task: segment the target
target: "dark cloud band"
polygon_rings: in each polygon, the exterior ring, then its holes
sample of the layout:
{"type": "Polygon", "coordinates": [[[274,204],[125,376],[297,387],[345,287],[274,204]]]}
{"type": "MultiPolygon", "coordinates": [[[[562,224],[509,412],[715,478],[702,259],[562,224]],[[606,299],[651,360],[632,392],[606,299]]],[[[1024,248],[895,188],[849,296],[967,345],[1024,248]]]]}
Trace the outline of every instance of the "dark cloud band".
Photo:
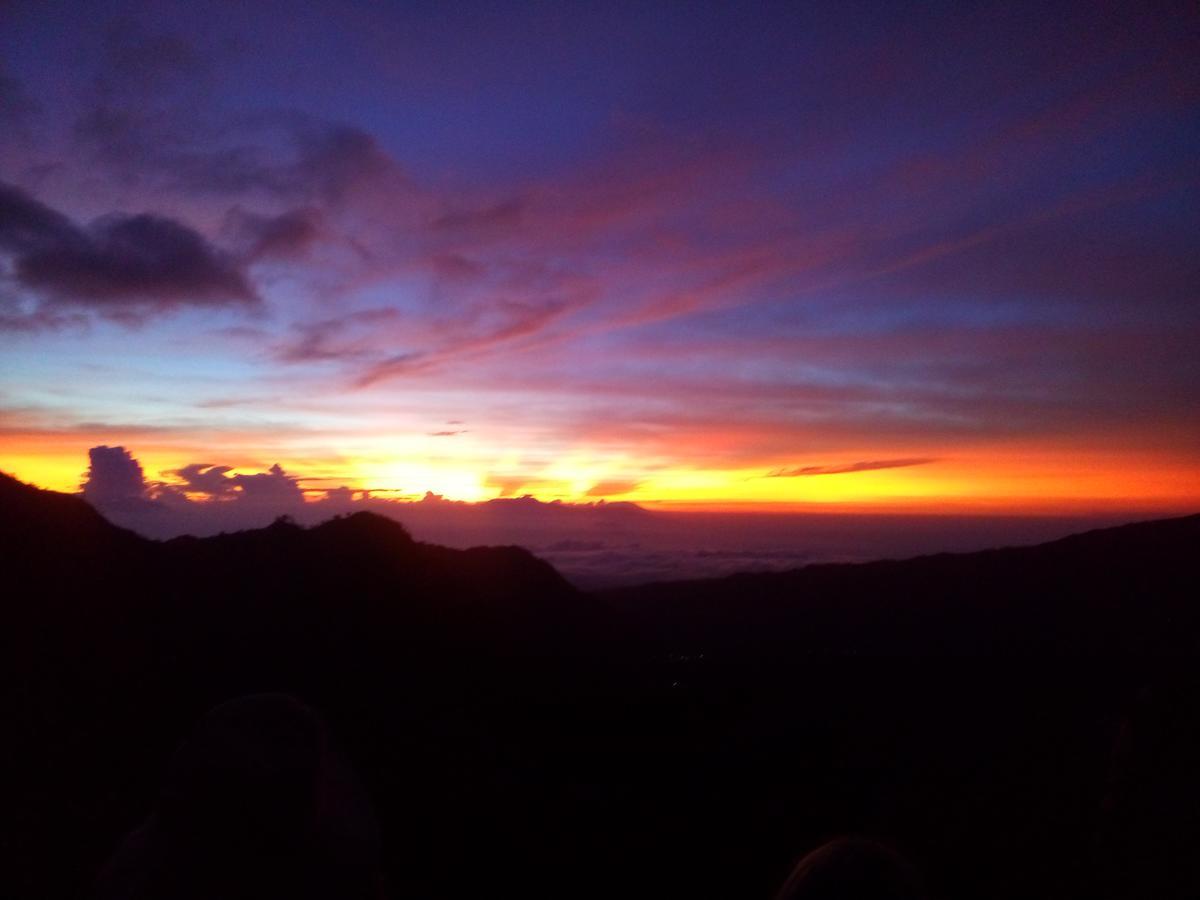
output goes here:
{"type": "Polygon", "coordinates": [[[50,300],[100,308],[131,305],[164,308],[185,304],[255,303],[259,297],[239,267],[189,226],[168,218],[147,214],[106,216],[83,228],[14,186],[0,182],[0,250],[10,256],[16,282],[50,300]]]}

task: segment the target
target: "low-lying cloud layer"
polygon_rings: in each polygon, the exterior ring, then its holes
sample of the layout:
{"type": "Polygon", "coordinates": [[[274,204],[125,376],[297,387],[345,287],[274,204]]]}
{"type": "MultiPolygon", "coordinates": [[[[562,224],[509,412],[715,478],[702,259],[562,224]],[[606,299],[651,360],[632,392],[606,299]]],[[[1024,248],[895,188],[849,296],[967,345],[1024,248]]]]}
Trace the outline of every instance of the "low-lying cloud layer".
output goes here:
{"type": "Polygon", "coordinates": [[[428,492],[421,500],[392,500],[343,487],[313,493],[307,500],[296,479],[276,465],[266,472],[230,475],[229,466],[197,464],[174,471],[170,482],[147,481],[137,460],[123,447],[93,447],[82,495],[113,522],[153,538],[169,538],[184,534],[204,535],[266,526],[281,515],[307,525],[365,510],[400,521],[419,540],[461,548],[480,545],[521,545],[550,562],[578,586],[591,589],[658,581],[720,576],[749,571],[779,571],[822,562],[854,562],[935,552],[975,550],[1005,544],[1044,541],[1116,519],[1002,518],[941,516],[804,515],[652,512],[627,502],[545,503],[528,496],[503,498],[477,503],[455,502],[428,492]]]}

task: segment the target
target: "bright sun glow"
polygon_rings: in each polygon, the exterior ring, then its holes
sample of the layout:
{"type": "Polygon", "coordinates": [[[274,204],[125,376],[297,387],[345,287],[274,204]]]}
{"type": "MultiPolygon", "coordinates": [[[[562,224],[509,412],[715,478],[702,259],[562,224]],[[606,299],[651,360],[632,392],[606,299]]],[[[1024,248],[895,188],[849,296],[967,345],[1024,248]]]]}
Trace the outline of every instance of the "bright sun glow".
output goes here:
{"type": "MultiPolygon", "coordinates": [[[[918,464],[814,476],[772,477],[779,464],[722,469],[677,465],[639,471],[625,454],[609,456],[577,449],[541,467],[512,452],[488,454],[485,440],[450,447],[440,454],[430,453],[429,444],[416,439],[412,448],[422,451],[408,458],[386,455],[383,447],[367,441],[364,454],[325,458],[294,442],[271,449],[233,448],[226,458],[234,462],[229,474],[261,472],[278,462],[288,473],[298,473],[310,498],[334,486],[386,492],[386,496],[420,498],[427,490],[450,499],[473,502],[528,493],[545,501],[587,502],[621,500],[674,508],[889,508],[957,511],[1028,512],[1090,508],[1185,510],[1200,503],[1200,479],[1189,459],[1169,454],[1091,453],[1088,468],[1078,467],[1076,455],[1047,447],[1030,446],[1017,453],[995,454],[982,447],[918,464]]],[[[63,438],[51,445],[11,441],[0,453],[0,468],[34,484],[62,491],[76,491],[85,477],[89,439],[63,438]]],[[[201,457],[202,450],[150,441],[132,447],[149,481],[178,482],[177,470],[201,457]]],[[[870,458],[869,450],[843,453],[838,463],[870,458]]],[[[828,463],[828,458],[812,457],[803,463],[828,463]]]]}

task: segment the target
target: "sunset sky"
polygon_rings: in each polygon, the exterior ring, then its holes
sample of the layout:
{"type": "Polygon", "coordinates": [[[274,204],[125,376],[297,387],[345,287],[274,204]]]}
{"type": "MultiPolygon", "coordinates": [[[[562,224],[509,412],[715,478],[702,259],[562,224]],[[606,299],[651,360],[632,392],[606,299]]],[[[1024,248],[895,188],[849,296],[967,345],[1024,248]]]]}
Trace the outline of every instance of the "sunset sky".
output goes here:
{"type": "Polygon", "coordinates": [[[629,500],[672,508],[845,508],[983,512],[1178,511],[1200,510],[1200,20],[1197,4],[821,3],[68,3],[15,1],[0,5],[0,469],[47,488],[78,490],[93,446],[125,446],[147,477],[201,496],[208,466],[247,476],[279,465],[313,497],[336,486],[465,500],[530,494],[547,501],[629,500]]]}

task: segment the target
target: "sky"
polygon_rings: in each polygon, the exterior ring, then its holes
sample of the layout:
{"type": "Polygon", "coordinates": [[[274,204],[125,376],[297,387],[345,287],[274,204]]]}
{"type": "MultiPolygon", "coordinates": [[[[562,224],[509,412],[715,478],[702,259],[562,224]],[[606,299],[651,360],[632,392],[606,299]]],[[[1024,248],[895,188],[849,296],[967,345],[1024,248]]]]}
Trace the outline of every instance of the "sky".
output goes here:
{"type": "Polygon", "coordinates": [[[524,496],[579,505],[628,501],[663,510],[793,510],[1028,515],[1154,514],[1200,510],[1200,13],[1194,3],[578,3],[8,2],[0,4],[0,469],[43,487],[104,495],[114,470],[119,502],[223,503],[280,486],[286,498],[481,501],[524,496]]]}

